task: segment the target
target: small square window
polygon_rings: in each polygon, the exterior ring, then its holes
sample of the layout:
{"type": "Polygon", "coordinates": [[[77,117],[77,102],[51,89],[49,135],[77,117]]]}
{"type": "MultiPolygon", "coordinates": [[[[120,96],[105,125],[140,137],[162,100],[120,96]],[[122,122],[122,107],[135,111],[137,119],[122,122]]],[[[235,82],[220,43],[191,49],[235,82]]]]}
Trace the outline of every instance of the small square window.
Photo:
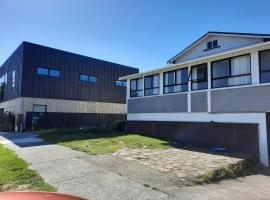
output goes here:
{"type": "Polygon", "coordinates": [[[48,75],[49,74],[49,70],[45,68],[38,67],[37,70],[37,74],[42,75],[48,75]]]}
{"type": "Polygon", "coordinates": [[[47,105],[40,105],[34,104],[33,107],[33,112],[46,112],[47,108],[47,105]]]}
{"type": "Polygon", "coordinates": [[[80,75],[80,79],[81,81],[85,81],[88,82],[88,76],[86,75],[80,75]]]}
{"type": "Polygon", "coordinates": [[[89,82],[94,83],[98,82],[97,81],[97,78],[93,76],[89,76],[89,82]]]}
{"type": "Polygon", "coordinates": [[[56,70],[49,70],[49,75],[55,77],[60,77],[60,71],[56,70]]]}
{"type": "Polygon", "coordinates": [[[207,49],[211,49],[213,46],[212,40],[211,42],[207,42],[207,49]]]}
{"type": "Polygon", "coordinates": [[[218,46],[218,40],[214,40],[213,43],[214,44],[211,46],[216,47],[218,46]]]}
{"type": "Polygon", "coordinates": [[[121,87],[126,87],[126,82],[122,81],[117,81],[116,80],[115,85],[121,87]]]}

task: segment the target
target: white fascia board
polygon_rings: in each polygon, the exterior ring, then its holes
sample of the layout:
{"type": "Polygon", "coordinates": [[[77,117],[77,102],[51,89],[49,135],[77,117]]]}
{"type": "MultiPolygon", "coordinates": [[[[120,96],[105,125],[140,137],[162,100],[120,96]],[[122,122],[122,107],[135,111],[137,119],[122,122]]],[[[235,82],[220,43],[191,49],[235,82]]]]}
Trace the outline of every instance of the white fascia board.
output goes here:
{"type": "Polygon", "coordinates": [[[121,77],[120,76],[119,80],[124,80],[138,78],[144,76],[162,72],[163,71],[173,70],[179,68],[189,66],[195,64],[199,64],[199,62],[207,62],[208,59],[212,59],[217,58],[221,56],[229,55],[235,53],[237,53],[243,51],[254,50],[252,49],[261,47],[262,49],[269,48],[270,48],[270,41],[258,44],[257,44],[246,47],[241,48],[232,50],[230,51],[224,52],[217,54],[204,57],[195,59],[180,63],[176,64],[172,64],[161,67],[154,70],[144,72],[130,75],[121,77]]]}

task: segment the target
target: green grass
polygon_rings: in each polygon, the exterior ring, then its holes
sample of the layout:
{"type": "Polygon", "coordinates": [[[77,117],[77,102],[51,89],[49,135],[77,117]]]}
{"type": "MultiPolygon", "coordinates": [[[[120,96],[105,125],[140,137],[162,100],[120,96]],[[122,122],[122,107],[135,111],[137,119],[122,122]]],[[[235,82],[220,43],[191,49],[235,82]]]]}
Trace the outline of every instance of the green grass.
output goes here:
{"type": "Polygon", "coordinates": [[[23,160],[18,157],[13,151],[6,148],[1,145],[0,146],[0,192],[7,191],[45,191],[52,192],[57,190],[53,187],[45,183],[43,180],[35,171],[28,168],[28,164],[23,160]]]}
{"type": "Polygon", "coordinates": [[[126,148],[132,148],[159,149],[165,149],[172,148],[167,141],[157,139],[138,135],[134,134],[126,134],[122,132],[108,131],[95,131],[85,132],[75,131],[53,130],[48,130],[46,131],[39,131],[41,138],[48,141],[70,147],[70,148],[81,151],[86,152],[92,155],[96,155],[109,153],[113,153],[121,149],[126,148]]]}

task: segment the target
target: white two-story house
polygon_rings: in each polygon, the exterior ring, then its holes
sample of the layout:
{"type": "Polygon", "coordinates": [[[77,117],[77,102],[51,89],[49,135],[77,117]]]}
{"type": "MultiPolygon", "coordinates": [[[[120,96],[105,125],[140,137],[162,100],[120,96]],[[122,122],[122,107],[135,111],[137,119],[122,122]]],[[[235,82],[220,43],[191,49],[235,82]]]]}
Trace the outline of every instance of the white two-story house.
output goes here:
{"type": "Polygon", "coordinates": [[[205,147],[225,147],[232,151],[238,151],[258,154],[262,164],[269,167],[270,131],[270,90],[270,34],[229,33],[225,32],[209,32],[203,36],[168,61],[168,65],[154,70],[122,77],[121,80],[127,80],[127,130],[142,134],[179,140],[194,145],[205,147]]]}

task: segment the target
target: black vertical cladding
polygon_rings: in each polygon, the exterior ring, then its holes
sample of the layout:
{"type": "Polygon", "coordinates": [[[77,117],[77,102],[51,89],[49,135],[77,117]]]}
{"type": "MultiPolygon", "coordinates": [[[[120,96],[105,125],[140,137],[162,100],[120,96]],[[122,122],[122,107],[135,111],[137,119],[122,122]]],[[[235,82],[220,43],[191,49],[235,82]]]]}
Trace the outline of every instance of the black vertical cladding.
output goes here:
{"type": "MultiPolygon", "coordinates": [[[[22,87],[17,89],[22,91],[20,92],[16,92],[17,96],[42,98],[61,99],[104,102],[119,103],[125,103],[125,99],[126,91],[124,87],[116,87],[115,82],[119,77],[131,74],[138,73],[138,69],[105,61],[83,56],[68,52],[26,42],[22,44],[23,50],[23,56],[22,87]],[[51,69],[55,69],[60,71],[60,77],[56,78],[57,77],[43,76],[37,75],[37,67],[43,67],[51,69]],[[97,83],[82,82],[79,77],[81,73],[97,77],[97,83]]],[[[10,96],[10,100],[14,96],[10,96]]]]}
{"type": "Polygon", "coordinates": [[[0,70],[0,77],[1,77],[6,74],[7,74],[7,81],[4,92],[4,99],[0,101],[3,101],[8,100],[19,97],[21,94],[21,83],[22,79],[21,78],[23,63],[23,45],[20,45],[14,52],[5,62],[1,67],[0,70]],[[16,87],[12,88],[12,73],[14,69],[15,71],[15,86],[16,87]]]}

